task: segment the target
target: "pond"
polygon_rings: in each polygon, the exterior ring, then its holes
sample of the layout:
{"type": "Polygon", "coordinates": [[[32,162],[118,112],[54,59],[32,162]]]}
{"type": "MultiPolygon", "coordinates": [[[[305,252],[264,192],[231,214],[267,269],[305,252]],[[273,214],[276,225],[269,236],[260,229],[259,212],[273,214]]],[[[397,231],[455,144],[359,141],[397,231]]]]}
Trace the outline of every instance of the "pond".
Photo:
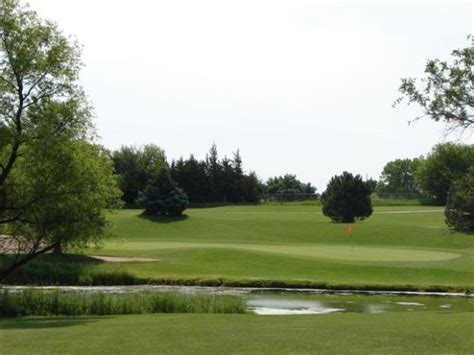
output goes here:
{"type": "Polygon", "coordinates": [[[28,288],[43,290],[51,290],[58,289],[70,292],[86,292],[119,294],[134,293],[174,292],[193,294],[235,295],[245,298],[248,310],[260,315],[315,315],[335,313],[361,313],[374,314],[390,312],[412,312],[435,311],[444,313],[451,312],[474,312],[474,299],[473,295],[449,293],[398,292],[394,291],[343,291],[300,289],[273,289],[251,288],[216,287],[174,286],[161,286],[145,285],[143,286],[57,286],[45,287],[7,286],[3,287],[11,292],[15,292],[28,288]]]}
{"type": "Polygon", "coordinates": [[[373,314],[391,312],[413,312],[434,311],[445,312],[474,311],[474,299],[470,298],[430,296],[391,296],[350,294],[346,293],[340,294],[265,294],[252,294],[247,297],[247,304],[249,309],[260,315],[292,315],[315,314],[344,313],[366,313],[373,314]]]}

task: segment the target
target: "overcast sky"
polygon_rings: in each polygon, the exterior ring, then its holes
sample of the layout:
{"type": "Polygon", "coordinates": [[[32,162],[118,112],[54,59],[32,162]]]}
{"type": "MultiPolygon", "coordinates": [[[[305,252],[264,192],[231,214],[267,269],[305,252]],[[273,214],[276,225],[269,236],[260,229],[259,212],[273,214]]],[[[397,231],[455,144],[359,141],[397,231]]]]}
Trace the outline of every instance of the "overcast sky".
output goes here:
{"type": "MultiPolygon", "coordinates": [[[[451,50],[467,46],[466,36],[473,31],[473,8],[470,2],[421,3],[401,2],[388,4],[366,3],[337,3],[292,0],[282,1],[213,1],[29,0],[30,5],[43,17],[56,21],[65,33],[74,35],[84,47],[83,60],[85,64],[81,81],[95,108],[96,123],[102,144],[111,149],[124,145],[157,144],[165,150],[169,159],[192,154],[202,159],[214,141],[221,156],[229,155],[239,147],[247,170],[255,170],[262,179],[290,172],[323,190],[331,176],[345,170],[377,178],[386,162],[397,158],[414,157],[427,153],[435,143],[443,140],[444,126],[425,119],[409,127],[407,122],[419,112],[413,107],[391,108],[402,76],[422,77],[427,58],[449,59],[451,50]]],[[[472,143],[473,136],[463,139],[472,143]]]]}

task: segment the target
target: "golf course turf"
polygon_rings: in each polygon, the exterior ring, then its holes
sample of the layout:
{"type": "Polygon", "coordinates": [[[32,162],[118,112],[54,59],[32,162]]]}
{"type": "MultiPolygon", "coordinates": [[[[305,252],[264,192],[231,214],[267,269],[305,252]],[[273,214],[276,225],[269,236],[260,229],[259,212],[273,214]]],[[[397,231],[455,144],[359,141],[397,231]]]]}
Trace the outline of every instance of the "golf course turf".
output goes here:
{"type": "Polygon", "coordinates": [[[0,320],[0,332],[1,352],[7,354],[106,354],[197,353],[314,353],[337,354],[353,353],[414,354],[471,353],[474,346],[472,313],[409,312],[403,313],[368,314],[340,314],[309,316],[273,316],[208,314],[147,315],[102,317],[44,317],[0,320]]]}
{"type": "Polygon", "coordinates": [[[321,213],[319,206],[264,206],[235,206],[200,209],[188,209],[185,216],[179,219],[163,218],[148,218],[140,215],[140,210],[122,210],[111,213],[110,218],[114,225],[115,237],[106,241],[104,248],[90,253],[100,255],[153,258],[156,262],[112,263],[102,263],[93,267],[104,272],[124,271],[142,279],[184,283],[218,283],[221,279],[230,284],[257,284],[258,279],[296,286],[310,284],[352,286],[358,288],[410,288],[422,290],[439,287],[443,289],[470,290],[474,284],[473,256],[474,252],[474,239],[472,235],[453,232],[446,227],[442,208],[418,206],[394,207],[376,207],[373,215],[369,219],[353,224],[353,233],[345,231],[346,225],[333,223],[321,213]]]}
{"type": "MultiPolygon", "coordinates": [[[[138,210],[118,210],[110,213],[115,236],[105,241],[103,249],[86,251],[90,255],[148,258],[141,261],[106,262],[89,257],[67,255],[61,258],[47,255],[34,261],[18,274],[19,279],[42,273],[32,282],[51,284],[86,284],[151,283],[273,286],[427,290],[431,289],[468,291],[474,288],[474,235],[453,232],[446,227],[442,208],[419,206],[376,207],[373,215],[365,221],[352,224],[352,234],[345,231],[347,225],[333,223],[321,214],[320,207],[291,205],[264,206],[234,206],[187,210],[186,215],[179,219],[143,217],[138,210]]],[[[290,316],[263,316],[252,314],[144,314],[135,315],[60,317],[29,317],[0,319],[0,353],[12,354],[99,353],[129,354],[166,353],[375,353],[394,354],[417,353],[470,353],[474,348],[474,326],[472,306],[459,310],[439,307],[435,310],[376,313],[344,313],[290,316]]]]}

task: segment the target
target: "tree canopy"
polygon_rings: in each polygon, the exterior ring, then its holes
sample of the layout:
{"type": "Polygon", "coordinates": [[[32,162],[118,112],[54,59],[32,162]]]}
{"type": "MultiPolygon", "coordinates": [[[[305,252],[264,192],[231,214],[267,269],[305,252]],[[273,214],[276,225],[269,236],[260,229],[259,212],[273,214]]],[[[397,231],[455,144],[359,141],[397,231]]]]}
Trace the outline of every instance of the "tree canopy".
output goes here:
{"type": "Polygon", "coordinates": [[[138,196],[139,192],[144,190],[150,180],[160,172],[164,168],[168,167],[164,150],[154,144],[149,144],[139,148],[131,146],[123,146],[119,149],[112,152],[112,158],[116,172],[119,176],[119,184],[123,194],[122,198],[127,206],[134,206],[138,196]]]}
{"type": "Polygon", "coordinates": [[[473,71],[474,63],[474,48],[473,43],[474,37],[469,37],[470,45],[466,48],[454,50],[451,54],[453,58],[452,63],[436,59],[428,61],[425,68],[426,77],[417,82],[415,78],[403,78],[399,90],[402,95],[394,104],[400,103],[403,99],[407,99],[409,104],[414,103],[420,106],[423,110],[425,115],[436,121],[442,121],[447,123],[451,129],[455,129],[459,128],[472,131],[474,127],[474,75],[473,71]]]}
{"type": "Polygon", "coordinates": [[[376,192],[380,193],[415,194],[419,193],[415,180],[415,174],[417,170],[424,158],[420,157],[421,158],[407,159],[398,159],[388,162],[384,167],[378,183],[376,187],[376,192]]]}
{"type": "Polygon", "coordinates": [[[40,19],[35,12],[13,0],[5,0],[0,3],[0,228],[8,237],[2,239],[0,247],[0,279],[16,268],[37,256],[60,246],[82,247],[92,242],[97,242],[108,233],[106,220],[103,213],[104,208],[116,205],[119,195],[111,163],[102,148],[91,143],[93,136],[91,108],[77,82],[81,65],[79,45],[65,37],[52,22],[40,19]]]}
{"type": "Polygon", "coordinates": [[[265,187],[265,193],[270,194],[312,194],[316,192],[316,188],[309,183],[304,183],[297,179],[296,175],[286,174],[282,176],[271,177],[267,181],[265,187]]]}
{"type": "Polygon", "coordinates": [[[254,172],[246,174],[243,170],[243,162],[239,150],[233,153],[232,160],[226,157],[219,159],[217,147],[214,143],[210,149],[204,160],[198,160],[192,155],[187,159],[181,158],[171,162],[171,176],[186,193],[189,197],[190,202],[196,203],[219,202],[229,203],[256,202],[260,199],[262,192],[262,184],[254,172]]]}
{"type": "Polygon", "coordinates": [[[451,227],[459,231],[466,232],[474,232],[474,166],[472,166],[467,174],[455,180],[451,186],[448,196],[447,204],[445,209],[446,223],[451,227]]]}
{"type": "Polygon", "coordinates": [[[474,166],[474,145],[466,145],[451,143],[443,143],[435,146],[427,157],[420,165],[416,173],[415,178],[417,185],[422,193],[434,198],[440,204],[446,204],[448,193],[453,182],[457,179],[466,175],[470,167],[474,166]]]}

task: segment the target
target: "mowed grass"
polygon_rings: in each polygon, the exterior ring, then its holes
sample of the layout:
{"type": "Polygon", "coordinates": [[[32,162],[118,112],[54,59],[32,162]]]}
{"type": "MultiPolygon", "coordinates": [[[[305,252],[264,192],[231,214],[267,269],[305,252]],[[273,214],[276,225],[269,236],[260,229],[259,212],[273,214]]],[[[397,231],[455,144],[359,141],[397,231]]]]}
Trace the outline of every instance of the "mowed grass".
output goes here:
{"type": "Polygon", "coordinates": [[[347,225],[331,223],[329,219],[323,216],[319,206],[264,205],[260,206],[235,206],[198,209],[187,209],[185,217],[178,220],[163,218],[150,219],[142,217],[139,210],[122,210],[113,212],[109,217],[114,226],[115,237],[107,241],[104,248],[91,253],[101,255],[155,258],[157,262],[113,264],[105,262],[95,267],[101,271],[125,271],[137,277],[160,280],[228,280],[243,283],[258,280],[274,280],[297,284],[306,282],[350,286],[384,286],[391,287],[411,285],[421,289],[437,286],[459,289],[471,289],[474,284],[474,235],[451,232],[444,223],[443,209],[438,207],[418,206],[376,207],[375,212],[369,219],[353,224],[353,233],[349,234],[344,230],[347,225]]]}
{"type": "Polygon", "coordinates": [[[437,312],[433,311],[377,314],[340,314],[309,316],[273,316],[208,314],[142,315],[103,317],[77,317],[61,318],[47,317],[12,319],[0,319],[0,353],[5,354],[105,354],[198,353],[292,353],[336,354],[357,353],[411,354],[471,353],[474,346],[474,327],[471,312],[437,312]]]}

